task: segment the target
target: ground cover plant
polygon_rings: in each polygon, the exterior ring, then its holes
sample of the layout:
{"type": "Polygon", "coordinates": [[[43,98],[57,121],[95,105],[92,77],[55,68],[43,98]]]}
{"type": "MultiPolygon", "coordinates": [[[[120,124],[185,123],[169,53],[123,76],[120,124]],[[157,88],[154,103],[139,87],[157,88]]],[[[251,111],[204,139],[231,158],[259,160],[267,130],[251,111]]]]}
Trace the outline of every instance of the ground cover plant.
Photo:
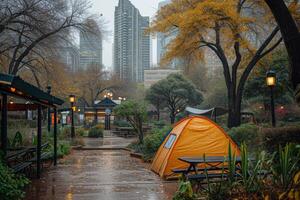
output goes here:
{"type": "Polygon", "coordinates": [[[25,194],[23,190],[25,186],[29,184],[29,180],[25,177],[22,175],[18,175],[14,174],[14,172],[2,162],[1,157],[0,160],[0,199],[3,200],[19,200],[23,198],[25,194]]]}

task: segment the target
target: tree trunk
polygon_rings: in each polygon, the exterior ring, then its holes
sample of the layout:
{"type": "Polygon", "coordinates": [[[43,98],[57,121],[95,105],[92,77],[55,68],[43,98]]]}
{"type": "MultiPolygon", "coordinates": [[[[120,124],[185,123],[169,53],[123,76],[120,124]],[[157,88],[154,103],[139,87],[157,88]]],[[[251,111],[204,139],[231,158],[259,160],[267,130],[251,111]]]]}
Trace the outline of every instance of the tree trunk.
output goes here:
{"type": "Polygon", "coordinates": [[[142,122],[139,122],[138,132],[139,142],[141,144],[143,144],[144,140],[143,142],[144,139],[143,128],[142,122]]]}
{"type": "Polygon", "coordinates": [[[156,107],[157,117],[157,121],[160,121],[160,107],[159,103],[156,107]]]}
{"type": "Polygon", "coordinates": [[[171,124],[174,124],[175,122],[175,118],[176,116],[173,111],[172,113],[171,111],[170,116],[170,120],[171,124]]]}
{"type": "Polygon", "coordinates": [[[281,33],[284,40],[287,51],[289,56],[290,64],[290,73],[292,84],[296,92],[296,99],[300,102],[300,94],[297,99],[297,92],[299,95],[300,88],[300,58],[299,54],[300,48],[300,34],[296,24],[292,16],[283,0],[265,0],[265,1],[271,10],[280,28],[281,33]]]}

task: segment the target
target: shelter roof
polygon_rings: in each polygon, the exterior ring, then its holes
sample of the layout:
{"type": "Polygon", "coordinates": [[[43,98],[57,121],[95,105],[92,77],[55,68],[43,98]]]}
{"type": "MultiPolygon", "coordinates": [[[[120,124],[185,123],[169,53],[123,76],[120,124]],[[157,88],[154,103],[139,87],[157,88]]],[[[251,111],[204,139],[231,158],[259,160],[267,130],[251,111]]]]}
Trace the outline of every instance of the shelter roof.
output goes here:
{"type": "Polygon", "coordinates": [[[61,105],[65,102],[64,101],[58,98],[47,93],[35,86],[25,81],[18,76],[11,75],[0,73],[0,93],[4,93],[9,95],[18,97],[26,99],[32,101],[36,103],[45,105],[50,106],[61,105]]]}

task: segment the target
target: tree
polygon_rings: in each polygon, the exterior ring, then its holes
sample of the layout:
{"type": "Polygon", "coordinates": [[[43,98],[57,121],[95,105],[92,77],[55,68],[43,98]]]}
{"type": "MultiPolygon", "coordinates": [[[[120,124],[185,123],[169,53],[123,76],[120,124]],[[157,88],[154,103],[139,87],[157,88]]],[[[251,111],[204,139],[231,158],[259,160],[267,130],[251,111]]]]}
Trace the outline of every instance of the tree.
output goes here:
{"type": "MultiPolygon", "coordinates": [[[[296,99],[300,104],[300,58],[299,54],[300,48],[300,34],[297,26],[294,19],[299,20],[299,15],[298,18],[293,18],[292,14],[288,8],[283,0],[265,0],[266,4],[268,5],[274,16],[280,28],[281,33],[289,56],[291,81],[296,95],[296,99]]],[[[293,1],[294,6],[294,10],[298,11],[296,4],[299,2],[296,0],[293,1]]]]}
{"type": "MultiPolygon", "coordinates": [[[[183,76],[179,74],[171,74],[165,79],[161,80],[150,87],[149,91],[148,96],[153,96],[153,99],[160,99],[161,102],[166,105],[170,113],[170,120],[172,124],[175,122],[176,115],[180,112],[184,110],[187,105],[193,106],[201,103],[203,99],[202,94],[196,88],[192,83],[183,76]]],[[[155,101],[151,102],[155,105],[155,101]]]]}
{"type": "Polygon", "coordinates": [[[155,93],[155,91],[153,91],[153,87],[152,87],[146,91],[146,94],[145,99],[155,107],[157,116],[157,121],[161,120],[160,119],[160,110],[165,107],[163,100],[162,101],[161,95],[155,93]]]}
{"type": "Polygon", "coordinates": [[[92,64],[88,66],[86,70],[81,70],[77,72],[74,73],[74,84],[77,89],[78,87],[78,93],[77,95],[84,101],[87,106],[94,106],[94,102],[98,99],[101,94],[107,90],[111,90],[118,87],[121,84],[119,80],[114,76],[111,77],[108,72],[104,71],[101,66],[100,66],[96,64],[92,64]]]}
{"type": "Polygon", "coordinates": [[[265,102],[265,107],[269,107],[269,106],[270,100],[270,91],[266,84],[266,74],[269,69],[271,65],[271,70],[275,70],[277,79],[276,86],[274,89],[275,102],[278,104],[285,105],[293,103],[293,96],[292,87],[288,79],[289,75],[288,68],[288,56],[285,49],[280,49],[275,52],[268,58],[263,59],[259,67],[255,69],[253,75],[249,79],[246,85],[244,95],[244,101],[250,101],[255,104],[255,100],[259,100],[258,104],[259,103],[265,102]]]}
{"type": "Polygon", "coordinates": [[[198,61],[204,58],[204,50],[207,49],[213,52],[222,64],[225,81],[227,90],[228,106],[229,113],[228,118],[228,127],[240,126],[241,122],[241,106],[244,89],[247,80],[253,69],[259,61],[275,49],[281,43],[282,39],[278,33],[279,29],[273,21],[264,2],[252,0],[230,0],[226,1],[208,0],[204,1],[200,0],[186,1],[188,0],[173,0],[171,3],[163,7],[158,13],[150,29],[153,32],[162,32],[167,33],[174,30],[174,26],[178,31],[178,35],[168,46],[168,50],[163,61],[168,61],[176,57],[183,57],[187,55],[193,55],[194,60],[198,61]]]}
{"type": "Polygon", "coordinates": [[[143,122],[147,121],[146,120],[147,115],[146,106],[143,102],[133,101],[134,100],[129,100],[127,101],[121,103],[121,104],[114,108],[114,112],[115,112],[117,116],[123,117],[127,119],[127,120],[131,125],[133,127],[139,138],[139,143],[142,144],[144,139],[143,126],[143,122]]]}
{"type": "Polygon", "coordinates": [[[82,0],[77,0],[73,1],[69,0],[5,0],[0,3],[1,8],[0,11],[0,45],[0,56],[9,58],[9,62],[7,68],[7,73],[15,75],[22,69],[29,69],[32,73],[36,73],[36,66],[44,66],[48,58],[52,51],[57,50],[57,46],[63,42],[67,43],[71,37],[70,32],[74,30],[97,32],[98,28],[95,24],[91,23],[92,17],[86,15],[89,4],[82,0]]]}

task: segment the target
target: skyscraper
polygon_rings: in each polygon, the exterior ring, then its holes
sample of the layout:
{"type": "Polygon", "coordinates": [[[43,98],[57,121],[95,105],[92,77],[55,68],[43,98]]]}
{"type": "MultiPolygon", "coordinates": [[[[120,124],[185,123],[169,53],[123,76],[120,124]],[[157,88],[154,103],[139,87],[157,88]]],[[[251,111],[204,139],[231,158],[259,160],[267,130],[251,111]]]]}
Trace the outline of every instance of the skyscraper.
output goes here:
{"type": "Polygon", "coordinates": [[[69,44],[60,44],[62,45],[57,48],[57,57],[59,58],[60,62],[64,64],[68,69],[70,71],[75,72],[78,70],[79,66],[79,49],[75,45],[69,44]]]}
{"type": "MultiPolygon", "coordinates": [[[[178,33],[179,32],[175,29],[174,29],[168,33],[157,33],[157,61],[159,64],[161,60],[164,56],[167,50],[167,47],[170,42],[174,39],[175,39],[178,33]]],[[[162,66],[165,67],[173,69],[177,69],[181,67],[182,63],[179,59],[175,59],[171,61],[168,66],[162,66]]],[[[165,6],[171,2],[171,0],[166,0],[161,2],[160,2],[158,6],[158,9],[160,9],[164,6],[165,6]]]]}
{"type": "Polygon", "coordinates": [[[117,75],[123,80],[137,82],[142,82],[144,79],[144,70],[150,68],[150,35],[145,34],[145,30],[149,27],[149,17],[143,17],[139,12],[129,0],[119,0],[119,5],[115,8],[115,12],[114,43],[114,70],[117,75]]]}
{"type": "Polygon", "coordinates": [[[94,64],[99,66],[100,68],[102,65],[102,40],[101,35],[96,35],[93,33],[84,32],[80,32],[80,69],[85,69],[90,65],[94,64]]]}

